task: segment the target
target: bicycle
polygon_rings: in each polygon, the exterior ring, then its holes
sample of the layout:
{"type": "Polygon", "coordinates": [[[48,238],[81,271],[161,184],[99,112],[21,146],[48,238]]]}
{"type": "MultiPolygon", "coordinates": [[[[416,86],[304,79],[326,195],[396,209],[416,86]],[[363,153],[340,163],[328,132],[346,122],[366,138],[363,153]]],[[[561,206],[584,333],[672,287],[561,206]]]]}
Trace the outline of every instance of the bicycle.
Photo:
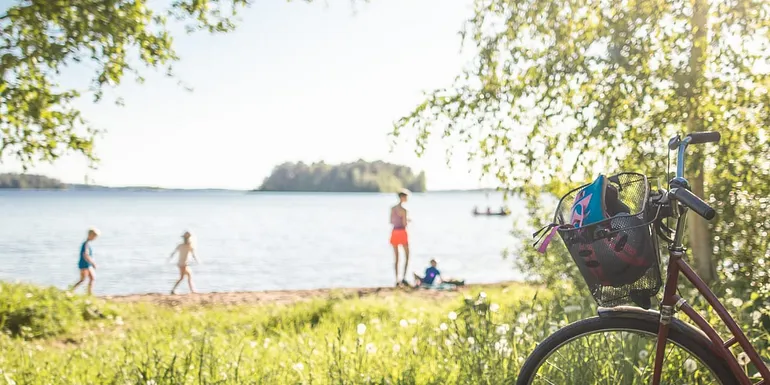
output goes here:
{"type": "Polygon", "coordinates": [[[640,174],[626,173],[610,177],[610,183],[619,195],[639,203],[625,206],[636,215],[621,214],[607,219],[604,224],[576,228],[566,223],[563,203],[570,205],[570,212],[575,208],[569,198],[579,198],[578,188],[562,197],[552,228],[559,233],[579,268],[599,306],[598,315],[572,323],[558,330],[541,342],[524,362],[517,379],[517,385],[548,384],[570,385],[621,384],[694,384],[749,385],[770,385],[770,371],[737,323],[714,294],[684,259],[686,250],[682,243],[688,211],[692,211],[709,221],[717,214],[712,207],[690,191],[689,182],[684,178],[686,149],[690,145],[720,142],[719,132],[704,132],[674,137],[669,141],[669,151],[677,150],[676,176],[668,184],[668,189],[651,193],[646,177],[640,174]],[[694,286],[720,318],[732,335],[726,342],[715,329],[677,293],[680,273],[694,286]],[[659,238],[667,242],[669,255],[664,291],[660,304],[660,311],[649,310],[651,297],[656,297],[661,287],[659,238]],[[624,252],[631,241],[633,253],[622,255],[621,262],[626,261],[626,270],[610,269],[618,274],[607,274],[595,271],[610,260],[599,260],[610,255],[618,261],[618,251],[624,252]],[[637,263],[627,258],[642,249],[646,250],[647,263],[637,263]],[[697,328],[674,317],[679,310],[687,315],[697,328]],[[741,366],[750,362],[757,372],[750,378],[741,366]],[[674,231],[663,225],[663,219],[676,219],[674,231]],[[730,351],[737,343],[744,351],[737,356],[730,351]],[[599,349],[586,348],[589,342],[600,342],[599,349]],[[598,361],[599,367],[592,370],[589,366],[591,360],[598,361]],[[624,282],[613,282],[618,276],[631,279],[624,282]],[[575,341],[578,347],[573,352],[568,349],[575,341]],[[638,306],[626,305],[630,300],[638,306]]]}

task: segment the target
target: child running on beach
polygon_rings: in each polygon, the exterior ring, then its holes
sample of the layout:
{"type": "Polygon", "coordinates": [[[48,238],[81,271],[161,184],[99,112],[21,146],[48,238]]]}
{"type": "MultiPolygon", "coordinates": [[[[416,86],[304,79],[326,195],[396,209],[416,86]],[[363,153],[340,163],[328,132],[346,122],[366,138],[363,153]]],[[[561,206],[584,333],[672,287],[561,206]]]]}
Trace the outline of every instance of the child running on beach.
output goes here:
{"type": "Polygon", "coordinates": [[[179,269],[180,275],[179,279],[175,284],[170,293],[175,295],[175,291],[179,284],[184,280],[185,276],[187,277],[190,290],[191,293],[195,293],[194,285],[192,279],[192,274],[188,264],[188,257],[191,255],[196,262],[199,263],[191,240],[192,234],[188,231],[183,234],[183,242],[177,246],[173,252],[172,252],[169,260],[173,259],[174,255],[178,253],[178,261],[177,265],[179,269]]]}
{"type": "Polygon", "coordinates": [[[88,278],[89,280],[87,290],[88,295],[91,295],[95,278],[95,274],[96,264],[93,258],[93,252],[91,246],[91,242],[97,238],[100,234],[99,230],[95,228],[92,228],[88,230],[87,240],[82,243],[80,250],[78,266],[80,273],[80,279],[72,286],[70,290],[73,291],[88,278]]]}

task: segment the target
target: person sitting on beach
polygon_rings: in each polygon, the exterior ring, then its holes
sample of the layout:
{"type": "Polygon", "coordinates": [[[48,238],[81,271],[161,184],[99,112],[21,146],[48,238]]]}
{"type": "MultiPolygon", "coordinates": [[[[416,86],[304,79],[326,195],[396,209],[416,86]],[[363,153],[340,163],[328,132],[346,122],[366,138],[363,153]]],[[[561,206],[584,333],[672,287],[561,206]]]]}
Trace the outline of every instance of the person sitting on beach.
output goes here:
{"type": "Polygon", "coordinates": [[[435,258],[430,260],[430,267],[427,268],[423,277],[421,277],[414,273],[415,285],[419,287],[420,286],[427,287],[439,285],[442,281],[440,272],[437,268],[438,261],[435,258]]]}
{"type": "Polygon", "coordinates": [[[95,274],[96,264],[93,258],[93,252],[91,246],[91,242],[97,238],[100,234],[99,230],[95,228],[88,229],[87,239],[81,244],[78,266],[80,273],[80,280],[72,286],[70,290],[73,291],[88,278],[89,280],[87,290],[88,295],[91,295],[95,278],[95,274]]]}
{"type": "Polygon", "coordinates": [[[183,235],[183,242],[177,246],[171,254],[170,259],[173,259],[174,255],[178,253],[178,260],[177,265],[179,269],[180,277],[171,290],[171,294],[175,294],[175,291],[179,284],[187,277],[190,290],[191,293],[195,293],[191,270],[190,271],[188,257],[192,256],[195,261],[199,264],[199,261],[196,255],[191,239],[191,233],[187,230],[183,235]]]}

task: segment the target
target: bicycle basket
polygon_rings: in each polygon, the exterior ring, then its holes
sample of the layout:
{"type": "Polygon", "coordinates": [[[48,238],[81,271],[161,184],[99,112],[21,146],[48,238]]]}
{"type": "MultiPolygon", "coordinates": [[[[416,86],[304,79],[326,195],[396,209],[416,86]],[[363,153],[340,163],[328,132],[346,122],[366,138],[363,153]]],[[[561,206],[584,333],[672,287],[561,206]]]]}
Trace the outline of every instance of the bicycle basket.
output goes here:
{"type": "Polygon", "coordinates": [[[632,302],[649,309],[651,300],[658,292],[662,284],[659,262],[660,252],[652,226],[653,220],[647,209],[650,188],[646,176],[635,173],[621,173],[608,178],[601,176],[594,182],[572,190],[560,200],[553,222],[558,226],[557,230],[599,306],[612,307],[632,302]]]}

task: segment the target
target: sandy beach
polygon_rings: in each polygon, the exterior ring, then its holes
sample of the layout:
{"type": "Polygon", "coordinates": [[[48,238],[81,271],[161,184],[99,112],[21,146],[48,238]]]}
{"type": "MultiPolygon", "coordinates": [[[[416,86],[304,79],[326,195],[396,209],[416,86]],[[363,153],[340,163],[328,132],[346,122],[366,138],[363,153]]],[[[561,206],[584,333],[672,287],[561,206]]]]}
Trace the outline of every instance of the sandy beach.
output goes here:
{"type": "Polygon", "coordinates": [[[145,294],[110,296],[101,296],[100,298],[116,302],[144,302],[167,306],[195,306],[218,305],[269,304],[289,304],[297,302],[334,296],[346,298],[379,297],[386,297],[399,294],[422,297],[428,299],[440,299],[456,297],[460,293],[471,291],[481,288],[503,288],[522,284],[518,282],[511,281],[498,283],[465,285],[454,291],[443,291],[420,289],[387,287],[371,288],[349,288],[327,289],[265,291],[245,292],[219,292],[195,294],[145,294]]]}

